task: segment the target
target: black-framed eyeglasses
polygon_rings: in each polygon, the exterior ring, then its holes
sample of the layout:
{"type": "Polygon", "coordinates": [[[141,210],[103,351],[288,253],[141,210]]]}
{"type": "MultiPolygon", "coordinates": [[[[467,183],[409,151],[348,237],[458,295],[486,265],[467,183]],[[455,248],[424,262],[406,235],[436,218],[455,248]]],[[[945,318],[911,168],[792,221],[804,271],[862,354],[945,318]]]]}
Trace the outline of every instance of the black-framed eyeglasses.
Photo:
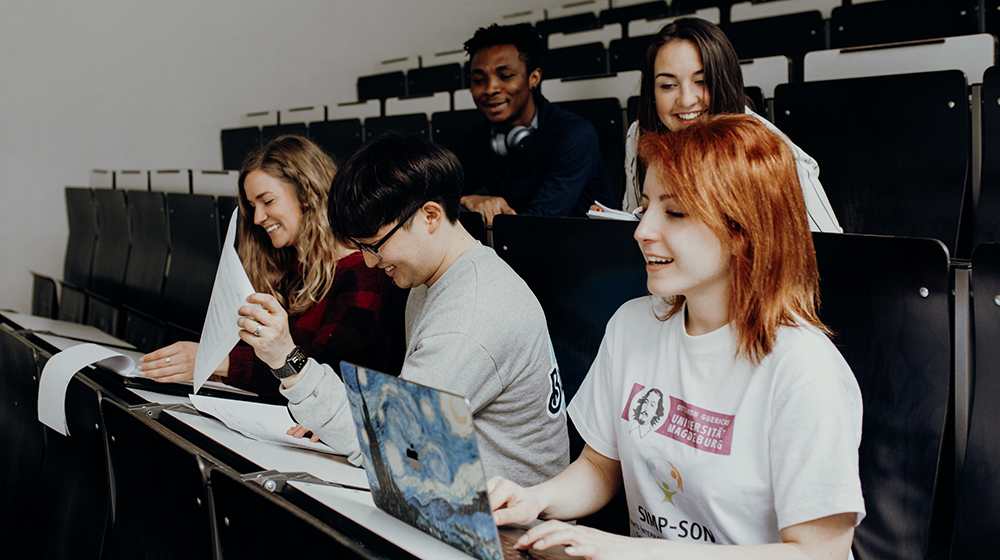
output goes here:
{"type": "Polygon", "coordinates": [[[368,244],[362,243],[352,238],[348,238],[358,249],[373,256],[381,262],[382,258],[378,251],[389,239],[395,233],[422,207],[418,206],[399,221],[390,231],[374,244],[368,244]]]}

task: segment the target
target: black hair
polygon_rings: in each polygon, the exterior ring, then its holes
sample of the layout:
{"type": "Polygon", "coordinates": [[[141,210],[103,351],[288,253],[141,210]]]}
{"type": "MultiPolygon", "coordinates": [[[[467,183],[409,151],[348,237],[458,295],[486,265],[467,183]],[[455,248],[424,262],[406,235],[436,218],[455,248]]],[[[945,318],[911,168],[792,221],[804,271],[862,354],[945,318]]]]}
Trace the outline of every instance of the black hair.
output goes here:
{"type": "Polygon", "coordinates": [[[335,233],[343,237],[358,239],[372,237],[384,226],[411,214],[428,201],[440,203],[450,223],[457,223],[460,210],[460,195],[464,182],[463,170],[457,158],[448,150],[426,139],[389,132],[367,141],[344,161],[333,178],[328,207],[329,221],[335,233]]]}
{"type": "Polygon", "coordinates": [[[709,21],[698,18],[682,18],[668,24],[661,29],[648,49],[642,73],[638,115],[639,126],[646,131],[669,132],[660,120],[656,109],[655,98],[655,59],[661,47],[675,40],[687,40],[694,44],[700,56],[704,72],[706,88],[710,96],[709,114],[733,113],[739,114],[744,112],[744,106],[750,104],[744,89],[742,73],[737,54],[729,39],[719,27],[709,21]]]}
{"type": "Polygon", "coordinates": [[[478,29],[471,39],[467,40],[463,45],[471,60],[480,50],[500,45],[512,44],[519,51],[519,58],[525,62],[528,74],[532,72],[539,67],[540,61],[546,50],[546,43],[530,24],[525,23],[513,25],[501,26],[495,23],[487,27],[478,29]]]}

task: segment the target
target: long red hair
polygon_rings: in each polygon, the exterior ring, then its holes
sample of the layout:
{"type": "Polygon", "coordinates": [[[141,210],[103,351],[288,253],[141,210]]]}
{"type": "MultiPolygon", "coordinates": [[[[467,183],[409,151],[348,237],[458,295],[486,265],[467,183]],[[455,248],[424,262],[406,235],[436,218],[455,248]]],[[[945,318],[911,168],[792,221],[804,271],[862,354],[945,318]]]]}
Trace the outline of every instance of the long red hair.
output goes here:
{"type": "MultiPolygon", "coordinates": [[[[814,246],[792,152],[781,138],[751,115],[710,115],[678,132],[666,134],[646,133],[640,137],[638,155],[663,183],[686,214],[705,223],[719,238],[730,254],[731,285],[728,318],[738,338],[738,352],[757,364],[772,351],[779,326],[795,326],[800,319],[829,334],[828,330],[818,318],[819,280],[814,246]]],[[[684,302],[683,296],[666,298],[667,310],[663,321],[680,311],[684,302]]]]}

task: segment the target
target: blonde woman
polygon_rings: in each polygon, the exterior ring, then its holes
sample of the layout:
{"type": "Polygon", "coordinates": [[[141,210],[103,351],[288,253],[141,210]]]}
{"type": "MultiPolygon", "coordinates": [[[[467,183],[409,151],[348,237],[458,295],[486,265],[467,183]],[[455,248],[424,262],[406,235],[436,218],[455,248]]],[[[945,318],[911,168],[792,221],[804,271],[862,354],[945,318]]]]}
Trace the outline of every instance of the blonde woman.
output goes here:
{"type": "MultiPolygon", "coordinates": [[[[239,177],[239,254],[254,289],[275,299],[288,314],[288,331],[305,356],[333,365],[346,360],[385,370],[389,354],[391,280],[378,269],[368,269],[359,250],[332,233],[327,213],[328,194],[336,168],[332,160],[312,141],[298,136],[279,136],[246,159],[239,177]]],[[[253,348],[241,341],[214,372],[225,383],[266,395],[278,395],[278,384],[270,368],[254,356],[253,348]]],[[[163,383],[192,379],[198,343],[179,342],[145,355],[140,366],[145,376],[163,383]]],[[[250,332],[259,337],[263,334],[251,324],[250,332]]]]}

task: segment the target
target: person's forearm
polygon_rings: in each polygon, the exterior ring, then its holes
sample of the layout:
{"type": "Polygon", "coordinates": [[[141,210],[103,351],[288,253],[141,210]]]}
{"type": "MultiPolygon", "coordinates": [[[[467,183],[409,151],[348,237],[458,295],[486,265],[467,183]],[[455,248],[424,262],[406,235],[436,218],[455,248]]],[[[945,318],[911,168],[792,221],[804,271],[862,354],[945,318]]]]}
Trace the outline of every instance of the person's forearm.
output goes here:
{"type": "Polygon", "coordinates": [[[622,484],[620,463],[601,455],[586,445],[579,458],[568,466],[564,471],[552,479],[532,488],[543,508],[539,518],[552,519],[576,519],[596,512],[609,502],[621,488],[622,484]],[[580,488],[586,488],[586,492],[581,492],[580,488]]]}

